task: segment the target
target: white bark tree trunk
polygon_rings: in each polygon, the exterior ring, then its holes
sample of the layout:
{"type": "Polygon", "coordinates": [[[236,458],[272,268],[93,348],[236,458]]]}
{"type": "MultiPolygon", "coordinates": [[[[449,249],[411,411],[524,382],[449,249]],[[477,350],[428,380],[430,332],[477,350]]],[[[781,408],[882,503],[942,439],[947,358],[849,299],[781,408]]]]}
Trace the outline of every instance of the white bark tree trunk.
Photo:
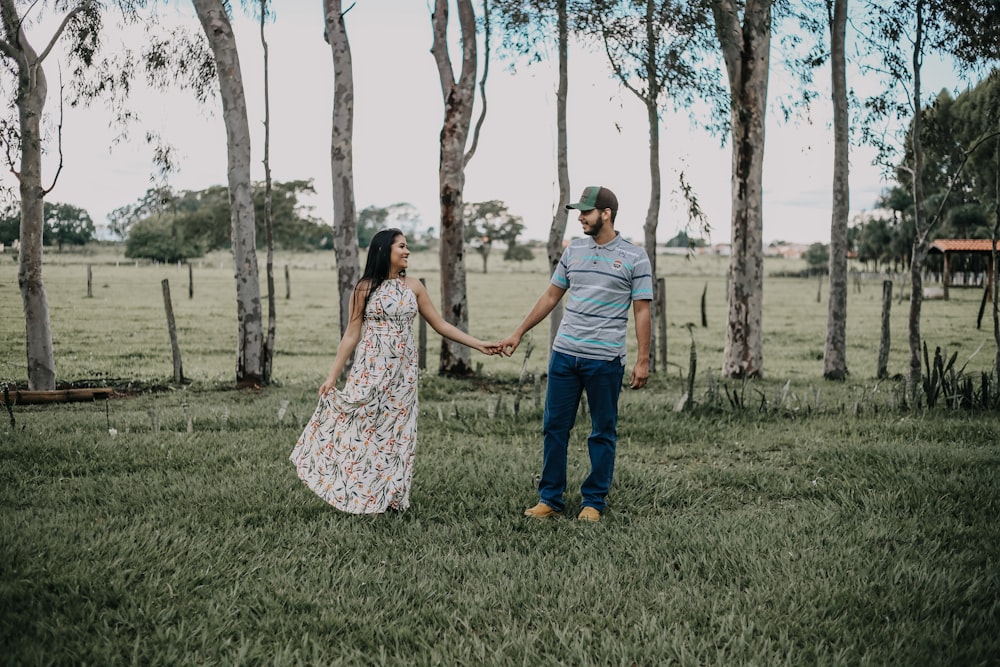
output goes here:
{"type": "Polygon", "coordinates": [[[65,29],[69,19],[91,3],[85,0],[68,12],[40,56],[28,40],[14,0],[0,0],[0,23],[3,32],[0,41],[0,56],[17,75],[15,101],[18,111],[20,139],[20,159],[16,176],[19,181],[20,209],[19,239],[20,243],[18,278],[25,321],[28,390],[52,390],[57,385],[49,309],[42,275],[45,189],[42,184],[42,141],[41,122],[47,94],[47,83],[42,63],[65,29]]]}
{"type": "Polygon", "coordinates": [[[728,314],[722,374],[727,377],[757,377],[763,375],[762,334],[763,250],[762,241],[762,184],[765,137],[765,117],[768,80],[772,0],[746,0],[742,25],[736,0],[712,0],[715,28],[725,61],[729,80],[732,141],[732,244],[728,285],[728,314]]]}
{"type": "MultiPolygon", "coordinates": [[[[440,208],[440,235],[441,311],[444,319],[463,331],[468,331],[468,307],[466,283],[463,207],[465,148],[469,133],[474,102],[477,65],[476,22],[471,0],[456,0],[461,31],[462,62],[459,78],[455,79],[447,42],[448,10],[449,0],[436,0],[432,20],[434,36],[432,50],[438,69],[444,105],[444,120],[440,138],[439,190],[440,208]]],[[[442,375],[463,376],[473,373],[469,348],[443,338],[438,373],[442,375]]]]}
{"type": "MultiPolygon", "coordinates": [[[[565,206],[570,203],[570,186],[568,160],[567,107],[568,91],[568,44],[569,38],[567,4],[566,0],[557,0],[558,45],[558,64],[559,76],[556,99],[557,105],[557,178],[559,190],[559,199],[554,213],[547,244],[547,254],[549,262],[550,275],[553,273],[561,257],[568,216],[565,206]]],[[[563,309],[561,299],[549,315],[550,330],[549,335],[550,346],[554,342],[562,317],[563,309]]]]}
{"type": "Polygon", "coordinates": [[[846,358],[847,276],[847,234],[849,215],[849,126],[846,75],[846,51],[845,46],[847,10],[848,0],[833,0],[833,11],[830,18],[832,86],[832,98],[834,122],[834,157],[833,198],[829,268],[830,289],[826,343],[824,353],[824,378],[832,380],[845,380],[848,372],[846,358]]]}
{"type": "Polygon", "coordinates": [[[654,31],[656,4],[653,0],[646,0],[646,83],[648,87],[644,102],[646,107],[649,130],[649,154],[650,196],[644,226],[644,245],[649,259],[652,278],[654,297],[650,304],[650,319],[654,324],[650,330],[649,363],[650,372],[656,372],[656,332],[658,290],[656,254],[656,240],[661,201],[661,193],[660,144],[658,103],[661,90],[657,59],[657,36],[654,31]]]}
{"type": "Polygon", "coordinates": [[[1000,139],[995,144],[996,163],[998,167],[995,171],[995,177],[994,222],[992,232],[991,261],[992,279],[993,279],[991,292],[992,300],[992,313],[995,347],[994,368],[995,382],[1000,383],[1000,253],[998,253],[998,243],[1000,243],[1000,139]]]}
{"type": "Polygon", "coordinates": [[[269,13],[266,0],[260,0],[260,36],[263,54],[264,108],[265,112],[264,121],[265,136],[264,141],[265,196],[264,209],[267,251],[266,260],[266,274],[268,318],[267,331],[264,346],[263,380],[266,385],[271,383],[276,334],[276,300],[273,264],[274,254],[274,245],[272,199],[272,182],[270,164],[270,127],[269,82],[269,47],[266,39],[265,28],[269,13]]]}
{"type": "MultiPolygon", "coordinates": [[[[55,390],[56,375],[49,309],[42,275],[44,216],[44,195],[41,180],[41,136],[40,123],[46,96],[46,81],[42,67],[31,67],[29,72],[19,71],[17,102],[21,134],[21,154],[19,178],[20,208],[20,243],[18,281],[22,299],[25,322],[28,380],[28,390],[55,390]]],[[[27,57],[34,57],[30,47],[25,43],[21,45],[27,57]]]]}
{"type": "Polygon", "coordinates": [[[239,386],[260,385],[263,381],[264,343],[251,180],[251,144],[245,96],[235,37],[222,0],[191,0],[213,53],[219,81],[227,143],[228,164],[227,169],[229,197],[231,212],[231,238],[235,269],[238,327],[236,380],[239,386]]]}
{"type": "Polygon", "coordinates": [[[331,47],[334,70],[334,89],[331,146],[331,156],[334,221],[334,247],[336,255],[338,282],[340,325],[341,337],[345,332],[349,320],[351,294],[361,275],[357,234],[357,214],[353,186],[353,134],[354,100],[352,56],[344,19],[341,0],[324,0],[325,24],[327,40],[331,47]]]}
{"type": "Polygon", "coordinates": [[[911,129],[911,144],[913,155],[912,183],[914,211],[914,232],[910,269],[911,285],[910,306],[908,318],[909,368],[909,392],[914,408],[919,402],[922,372],[921,337],[920,328],[923,292],[922,273],[929,246],[928,241],[929,226],[924,210],[924,197],[922,183],[923,159],[922,134],[921,73],[923,42],[923,0],[917,0],[915,4],[916,20],[916,29],[913,41],[912,66],[913,83],[912,96],[914,111],[911,129]]]}

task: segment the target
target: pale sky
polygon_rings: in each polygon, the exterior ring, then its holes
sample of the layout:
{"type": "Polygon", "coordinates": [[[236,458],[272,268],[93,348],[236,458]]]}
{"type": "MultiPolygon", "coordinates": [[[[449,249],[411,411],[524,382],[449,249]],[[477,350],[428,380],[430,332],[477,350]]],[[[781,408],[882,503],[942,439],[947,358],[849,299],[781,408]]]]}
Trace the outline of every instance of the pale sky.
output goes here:
{"type": "MultiPolygon", "coordinates": [[[[359,0],[346,17],[355,73],[354,181],[357,209],[407,202],[418,208],[425,226],[438,227],[438,138],[443,116],[442,98],[433,55],[429,3],[421,0],[359,0]]],[[[174,189],[199,189],[226,183],[225,136],[219,97],[200,107],[189,91],[149,91],[137,81],[130,102],[139,119],[128,142],[111,145],[117,131],[109,126],[110,112],[100,104],[88,109],[65,108],[63,123],[63,170],[48,200],[82,206],[100,227],[114,208],[135,202],[151,184],[151,150],[142,139],[150,129],[175,146],[180,170],[169,179],[174,189]]],[[[466,171],[465,201],[503,200],[526,224],[525,238],[546,239],[558,193],[556,181],[555,92],[557,74],[554,62],[519,66],[515,75],[494,55],[487,85],[488,112],[476,154],[466,171]]],[[[277,21],[267,26],[270,57],[272,179],[282,181],[313,178],[318,195],[309,202],[318,218],[332,223],[330,152],[333,68],[329,46],[324,42],[321,0],[277,2],[277,21]]],[[[616,229],[639,242],[649,198],[648,127],[642,103],[612,80],[601,56],[574,50],[569,58],[569,156],[571,191],[576,195],[589,185],[604,185],[617,192],[620,206],[616,229]]],[[[832,133],[828,118],[827,71],[816,76],[823,89],[811,124],[784,125],[776,111],[769,111],[764,176],[764,240],[807,243],[829,241],[832,176],[832,133]]],[[[677,194],[677,171],[684,170],[710,220],[713,243],[730,241],[730,146],[679,119],[666,119],[661,128],[662,206],[657,240],[663,244],[685,226],[684,207],[677,194]]],[[[257,21],[240,13],[235,21],[254,143],[255,179],[263,179],[263,106],[262,59],[257,21]]],[[[872,150],[852,148],[851,211],[871,210],[884,185],[879,168],[870,165],[872,150]]],[[[48,128],[53,131],[58,115],[59,66],[52,58],[44,64],[49,81],[48,128]]],[[[42,179],[48,185],[56,171],[55,143],[50,141],[42,179]]],[[[38,49],[51,31],[44,24],[27,32],[38,49]]],[[[199,25],[187,3],[176,13],[195,29],[199,25]]],[[[567,238],[581,235],[574,217],[569,218],[567,238]]],[[[4,170],[3,185],[17,189],[13,177],[4,170]]],[[[781,86],[781,75],[772,75],[771,92],[781,86]]],[[[451,56],[457,65],[461,55],[456,47],[451,56]]]]}

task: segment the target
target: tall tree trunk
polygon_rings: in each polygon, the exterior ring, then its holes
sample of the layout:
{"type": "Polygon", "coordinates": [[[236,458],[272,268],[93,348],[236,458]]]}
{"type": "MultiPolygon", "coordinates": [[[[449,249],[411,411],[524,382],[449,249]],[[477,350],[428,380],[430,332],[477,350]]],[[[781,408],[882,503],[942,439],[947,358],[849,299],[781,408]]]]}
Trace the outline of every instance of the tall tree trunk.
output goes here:
{"type": "MultiPolygon", "coordinates": [[[[49,309],[42,276],[44,217],[44,192],[41,181],[41,133],[40,124],[46,96],[46,80],[41,64],[19,68],[17,102],[21,135],[21,154],[19,180],[20,206],[20,240],[18,282],[22,298],[25,322],[28,377],[28,390],[55,390],[56,375],[49,309]]],[[[26,41],[21,44],[26,60],[34,62],[36,55],[26,41]]]]}
{"type": "Polygon", "coordinates": [[[334,217],[334,245],[337,263],[340,323],[340,335],[344,335],[349,321],[351,294],[361,275],[357,234],[357,215],[353,184],[353,119],[354,115],[353,66],[352,56],[343,15],[341,0],[324,0],[325,26],[327,40],[331,47],[334,70],[334,90],[331,153],[334,217]]]}
{"type": "Polygon", "coordinates": [[[909,365],[909,393],[914,407],[918,405],[921,380],[921,341],[920,324],[923,293],[922,282],[922,272],[928,249],[928,232],[924,207],[922,180],[923,165],[921,83],[923,24],[923,0],[917,0],[915,4],[916,24],[912,61],[914,115],[912,124],[911,141],[913,156],[912,182],[914,210],[914,234],[910,268],[911,286],[910,305],[908,321],[909,365]]]}
{"type": "Polygon", "coordinates": [[[996,349],[994,361],[995,383],[1000,388],[1000,265],[998,261],[1000,254],[997,250],[997,246],[1000,241],[1000,137],[995,142],[995,150],[996,160],[994,168],[995,178],[995,200],[994,209],[995,217],[992,231],[991,266],[993,282],[992,287],[992,312],[994,337],[996,349]]]}
{"type": "MultiPolygon", "coordinates": [[[[441,311],[444,319],[463,331],[468,331],[468,305],[466,283],[463,207],[465,148],[469,133],[475,96],[475,81],[477,66],[476,22],[471,0],[456,0],[461,31],[462,63],[460,77],[455,80],[447,42],[448,10],[449,0],[436,0],[432,20],[434,36],[432,50],[438,69],[444,105],[444,119],[440,137],[440,163],[439,168],[441,311]]],[[[464,376],[472,373],[471,356],[468,348],[442,337],[439,375],[464,376]]]]}
{"type": "Polygon", "coordinates": [[[727,377],[757,377],[763,374],[762,335],[763,251],[762,240],[762,185],[772,0],[746,0],[742,25],[736,0],[712,0],[716,32],[725,61],[730,87],[732,142],[732,244],[728,285],[728,313],[722,373],[727,377]]]}
{"type": "MultiPolygon", "coordinates": [[[[557,123],[557,178],[559,190],[559,199],[554,213],[547,244],[547,254],[549,262],[550,275],[553,273],[562,255],[564,238],[568,217],[568,212],[565,207],[571,200],[568,161],[567,105],[568,91],[568,50],[569,32],[566,0],[557,0],[558,50],[558,60],[559,76],[556,99],[557,123]]],[[[561,299],[549,315],[550,330],[549,335],[550,346],[554,340],[562,318],[563,309],[561,299]]]]}
{"type": "Polygon", "coordinates": [[[192,0],[195,9],[213,53],[219,80],[227,139],[227,169],[229,200],[231,211],[231,238],[235,269],[238,327],[236,381],[238,386],[257,386],[263,383],[264,345],[254,217],[251,189],[251,145],[246,103],[235,37],[222,0],[192,0]]]}
{"type": "MultiPolygon", "coordinates": [[[[649,260],[654,294],[650,304],[650,314],[651,322],[657,322],[658,282],[656,278],[656,240],[661,201],[661,185],[658,101],[660,94],[660,86],[657,70],[657,44],[658,36],[654,31],[656,4],[654,0],[646,0],[646,78],[648,93],[644,101],[646,106],[649,129],[649,150],[650,196],[644,226],[644,244],[649,260]]],[[[656,326],[652,326],[650,331],[649,364],[650,372],[656,372],[656,326]]]]}
{"type": "Polygon", "coordinates": [[[849,214],[849,132],[845,43],[848,0],[833,0],[833,10],[830,16],[832,87],[834,126],[834,155],[833,198],[829,268],[830,293],[826,342],[824,353],[824,378],[832,380],[844,380],[847,374],[846,353],[847,281],[847,234],[849,214]]]}
{"type": "Polygon", "coordinates": [[[269,50],[265,32],[265,27],[268,14],[267,0],[260,0],[260,36],[263,52],[264,114],[264,158],[263,162],[265,174],[264,224],[266,235],[267,250],[266,265],[266,277],[268,297],[268,321],[267,332],[264,348],[263,380],[266,385],[271,383],[276,334],[276,303],[273,264],[274,245],[272,203],[272,182],[270,164],[270,116],[269,93],[269,50]]]}
{"type": "Polygon", "coordinates": [[[42,275],[44,219],[44,198],[47,193],[42,184],[42,142],[41,121],[47,94],[47,83],[42,63],[65,30],[71,18],[93,3],[85,0],[68,12],[39,57],[23,29],[23,19],[18,13],[14,0],[0,0],[0,23],[3,31],[0,40],[0,56],[17,75],[15,101],[18,111],[20,139],[20,160],[16,176],[19,182],[20,205],[18,282],[22,300],[25,323],[28,388],[32,390],[55,390],[56,375],[49,309],[42,275]]]}

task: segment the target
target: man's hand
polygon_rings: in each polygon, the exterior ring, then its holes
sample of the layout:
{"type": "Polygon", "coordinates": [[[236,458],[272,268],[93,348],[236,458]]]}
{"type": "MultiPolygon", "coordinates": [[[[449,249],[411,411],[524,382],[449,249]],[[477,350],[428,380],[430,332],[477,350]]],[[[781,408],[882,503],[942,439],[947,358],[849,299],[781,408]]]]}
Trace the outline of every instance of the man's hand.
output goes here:
{"type": "Polygon", "coordinates": [[[637,389],[644,387],[648,381],[649,373],[649,361],[647,357],[643,359],[639,359],[634,366],[630,381],[630,388],[637,389]]]}
{"type": "Polygon", "coordinates": [[[496,343],[500,353],[507,357],[511,356],[517,348],[522,337],[516,334],[512,334],[509,336],[496,343]]]}

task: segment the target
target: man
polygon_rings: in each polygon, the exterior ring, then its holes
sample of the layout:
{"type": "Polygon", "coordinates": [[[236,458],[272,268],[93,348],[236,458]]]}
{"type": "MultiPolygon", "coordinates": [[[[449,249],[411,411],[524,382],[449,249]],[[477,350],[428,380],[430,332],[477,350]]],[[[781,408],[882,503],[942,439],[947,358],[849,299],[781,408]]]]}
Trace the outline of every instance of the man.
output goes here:
{"type": "Polygon", "coordinates": [[[617,436],[618,400],[625,368],[628,310],[631,303],[634,311],[638,353],[629,384],[634,390],[643,387],[648,380],[651,319],[652,279],[647,251],[625,240],[613,229],[619,203],[613,192],[605,187],[589,186],[578,201],[565,208],[578,210],[583,232],[588,238],[575,240],[566,247],[548,287],[515,332],[497,344],[505,356],[512,356],[524,334],[545,318],[568,290],[568,302],[551,350],[543,425],[543,467],[539,486],[539,503],[525,511],[526,516],[541,519],[560,515],[565,509],[563,497],[567,481],[567,453],[569,436],[577,414],[582,393],[586,392],[593,427],[588,442],[591,470],[581,487],[582,507],[577,519],[595,522],[601,520],[613,474],[617,436]]]}

